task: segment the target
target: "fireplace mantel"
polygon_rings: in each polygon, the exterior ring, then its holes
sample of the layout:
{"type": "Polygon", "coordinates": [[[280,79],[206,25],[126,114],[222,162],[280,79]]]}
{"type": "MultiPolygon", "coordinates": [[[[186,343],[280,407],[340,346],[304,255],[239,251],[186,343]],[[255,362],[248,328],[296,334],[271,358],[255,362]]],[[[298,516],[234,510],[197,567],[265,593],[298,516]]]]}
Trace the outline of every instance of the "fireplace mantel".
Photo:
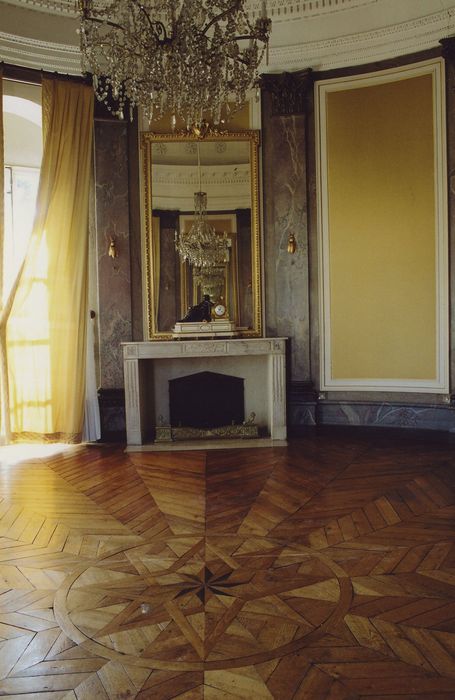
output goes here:
{"type": "Polygon", "coordinates": [[[133,342],[123,343],[123,352],[127,440],[129,446],[140,446],[151,441],[154,426],[158,425],[158,420],[169,420],[168,380],[203,370],[211,370],[242,377],[245,381],[245,415],[255,412],[257,422],[271,442],[286,440],[286,421],[285,338],[258,338],[254,339],[230,339],[133,342]]]}

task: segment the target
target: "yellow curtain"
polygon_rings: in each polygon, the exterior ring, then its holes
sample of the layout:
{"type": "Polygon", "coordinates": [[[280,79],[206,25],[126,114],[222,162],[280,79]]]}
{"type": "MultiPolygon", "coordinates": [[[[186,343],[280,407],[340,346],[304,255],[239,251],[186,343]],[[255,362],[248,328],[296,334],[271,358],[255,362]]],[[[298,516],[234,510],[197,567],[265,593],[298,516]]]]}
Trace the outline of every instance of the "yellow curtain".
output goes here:
{"type": "MultiPolygon", "coordinates": [[[[3,288],[3,259],[4,237],[4,147],[3,124],[3,72],[0,65],[0,166],[0,300],[2,300],[3,288]]],[[[4,329],[0,324],[0,404],[1,426],[0,432],[3,440],[6,432],[5,417],[8,406],[5,398],[7,390],[7,381],[6,360],[5,353],[1,351],[5,349],[5,336],[4,329]]],[[[3,312],[3,302],[2,304],[2,314],[3,312]]]]}
{"type": "Polygon", "coordinates": [[[87,297],[88,213],[89,182],[92,153],[93,107],[93,90],[87,86],[55,80],[43,80],[44,146],[34,225],[25,261],[19,277],[6,326],[6,334],[11,432],[13,439],[39,438],[49,440],[78,441],[82,429],[85,392],[85,360],[87,297]]]}

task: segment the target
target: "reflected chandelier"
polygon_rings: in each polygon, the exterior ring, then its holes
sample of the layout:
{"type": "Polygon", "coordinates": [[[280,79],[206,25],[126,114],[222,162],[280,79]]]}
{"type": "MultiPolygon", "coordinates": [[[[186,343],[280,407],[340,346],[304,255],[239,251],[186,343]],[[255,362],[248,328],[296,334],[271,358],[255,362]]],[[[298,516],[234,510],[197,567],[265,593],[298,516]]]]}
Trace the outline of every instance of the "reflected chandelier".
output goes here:
{"type": "Polygon", "coordinates": [[[183,263],[188,260],[188,264],[200,272],[222,266],[229,260],[229,249],[231,242],[226,233],[218,234],[213,227],[207,222],[207,193],[202,191],[202,177],[199,141],[197,145],[197,169],[199,185],[199,191],[194,194],[194,220],[188,232],[180,232],[180,236],[175,231],[175,246],[183,263]]]}
{"type": "Polygon", "coordinates": [[[105,2],[94,0],[78,0],[82,62],[82,71],[92,73],[95,92],[98,100],[105,103],[113,114],[123,119],[128,106],[131,119],[134,107],[140,106],[147,120],[158,119],[168,112],[174,129],[178,117],[182,118],[187,128],[198,127],[207,119],[220,124],[223,106],[229,114],[229,102],[234,101],[234,109],[238,109],[245,101],[247,90],[257,84],[259,65],[268,46],[271,22],[266,16],[264,2],[262,16],[251,22],[244,8],[245,0],[112,0],[105,2]]]}
{"type": "Polygon", "coordinates": [[[188,232],[180,233],[180,236],[176,237],[175,246],[183,262],[187,261],[191,266],[200,270],[222,266],[229,260],[229,249],[231,242],[226,233],[218,234],[206,219],[207,211],[207,193],[199,191],[194,194],[195,219],[188,232]]]}

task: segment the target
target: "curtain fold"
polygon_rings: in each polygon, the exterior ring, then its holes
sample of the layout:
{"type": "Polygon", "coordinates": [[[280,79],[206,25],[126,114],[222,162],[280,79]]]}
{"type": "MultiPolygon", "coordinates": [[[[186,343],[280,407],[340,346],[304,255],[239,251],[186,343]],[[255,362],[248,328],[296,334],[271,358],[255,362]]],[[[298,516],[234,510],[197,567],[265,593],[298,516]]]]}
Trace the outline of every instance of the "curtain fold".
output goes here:
{"type": "Polygon", "coordinates": [[[11,433],[13,439],[37,438],[72,442],[80,439],[84,416],[86,343],[88,226],[88,203],[93,131],[93,89],[83,85],[55,80],[43,80],[44,147],[34,224],[26,257],[18,281],[9,317],[3,319],[6,336],[11,433]]]}
{"type": "MultiPolygon", "coordinates": [[[[0,291],[1,309],[3,313],[3,264],[4,232],[5,225],[4,216],[4,146],[3,123],[3,71],[0,65],[0,167],[0,291]]],[[[0,324],[0,427],[1,442],[6,441],[9,430],[9,423],[5,424],[5,417],[8,412],[7,391],[8,393],[7,382],[6,353],[6,341],[4,329],[0,324]]]]}

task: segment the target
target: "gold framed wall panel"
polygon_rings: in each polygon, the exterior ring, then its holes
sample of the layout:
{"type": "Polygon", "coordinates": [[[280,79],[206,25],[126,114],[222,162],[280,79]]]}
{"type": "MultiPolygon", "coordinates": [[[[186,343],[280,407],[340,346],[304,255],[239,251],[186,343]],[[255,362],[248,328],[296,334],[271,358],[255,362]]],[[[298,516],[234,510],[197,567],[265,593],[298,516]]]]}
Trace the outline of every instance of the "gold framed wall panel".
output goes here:
{"type": "Polygon", "coordinates": [[[315,84],[317,155],[321,384],[321,390],[445,393],[449,391],[447,190],[444,65],[441,58],[404,67],[341,79],[322,81],[315,84]]]}

